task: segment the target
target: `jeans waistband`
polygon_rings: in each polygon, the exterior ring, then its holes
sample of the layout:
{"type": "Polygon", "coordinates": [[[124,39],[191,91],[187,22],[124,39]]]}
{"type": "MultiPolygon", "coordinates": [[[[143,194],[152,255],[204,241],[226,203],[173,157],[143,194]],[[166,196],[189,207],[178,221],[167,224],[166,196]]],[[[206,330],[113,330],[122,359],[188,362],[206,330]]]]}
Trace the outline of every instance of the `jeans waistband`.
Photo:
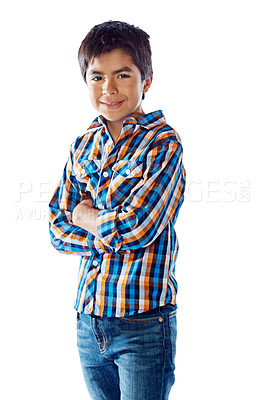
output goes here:
{"type": "MultiPolygon", "coordinates": [[[[132,317],[139,317],[139,318],[143,316],[159,316],[163,314],[168,314],[172,312],[177,309],[177,305],[175,305],[168,303],[168,304],[151,309],[145,312],[132,315],[132,317]]],[[[89,315],[94,318],[99,319],[105,318],[106,317],[102,317],[92,314],[89,315]]],[[[79,320],[80,316],[80,313],[77,313],[77,317],[79,320]]]]}
{"type": "Polygon", "coordinates": [[[177,306],[169,303],[163,306],[160,306],[137,315],[144,315],[159,316],[162,314],[168,314],[172,312],[177,309],[177,306]]]}

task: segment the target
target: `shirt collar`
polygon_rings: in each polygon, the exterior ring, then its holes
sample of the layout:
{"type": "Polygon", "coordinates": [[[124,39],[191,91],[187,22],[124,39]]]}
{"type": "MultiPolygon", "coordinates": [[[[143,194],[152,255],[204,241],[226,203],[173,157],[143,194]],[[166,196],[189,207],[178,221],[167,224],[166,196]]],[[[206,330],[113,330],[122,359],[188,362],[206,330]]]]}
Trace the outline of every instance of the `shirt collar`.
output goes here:
{"type": "MultiPolygon", "coordinates": [[[[129,117],[123,121],[125,122],[124,123],[135,125],[140,125],[146,129],[150,129],[156,126],[166,122],[166,120],[162,111],[163,110],[159,110],[146,114],[141,115],[138,117],[129,117]]],[[[103,126],[106,127],[106,122],[105,118],[101,115],[97,117],[96,117],[88,129],[98,128],[103,126]]]]}
{"type": "Polygon", "coordinates": [[[152,128],[157,125],[159,125],[166,122],[164,115],[161,109],[147,114],[140,115],[140,116],[136,118],[132,117],[129,117],[129,119],[133,119],[135,121],[132,123],[136,123],[148,129],[152,128]]]}

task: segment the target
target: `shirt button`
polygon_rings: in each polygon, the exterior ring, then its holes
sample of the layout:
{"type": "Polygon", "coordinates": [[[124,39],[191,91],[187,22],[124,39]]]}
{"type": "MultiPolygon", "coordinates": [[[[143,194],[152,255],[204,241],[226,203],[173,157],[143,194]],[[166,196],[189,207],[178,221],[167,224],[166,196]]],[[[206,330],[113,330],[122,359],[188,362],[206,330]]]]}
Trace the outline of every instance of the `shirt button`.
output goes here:
{"type": "Polygon", "coordinates": [[[81,170],[81,174],[84,175],[86,172],[84,168],[81,170]]]}
{"type": "Polygon", "coordinates": [[[104,206],[102,204],[98,204],[98,208],[102,210],[104,209],[104,206]]]}
{"type": "Polygon", "coordinates": [[[163,318],[160,317],[159,320],[159,322],[163,322],[163,318]]]}
{"type": "Polygon", "coordinates": [[[127,169],[126,172],[127,175],[129,175],[131,171],[129,170],[131,169],[127,169]]]}
{"type": "Polygon", "coordinates": [[[95,259],[93,262],[94,267],[95,266],[99,265],[98,264],[98,263],[95,259]]]}
{"type": "Polygon", "coordinates": [[[106,179],[108,177],[108,173],[109,172],[105,171],[104,170],[103,175],[106,179]]]}

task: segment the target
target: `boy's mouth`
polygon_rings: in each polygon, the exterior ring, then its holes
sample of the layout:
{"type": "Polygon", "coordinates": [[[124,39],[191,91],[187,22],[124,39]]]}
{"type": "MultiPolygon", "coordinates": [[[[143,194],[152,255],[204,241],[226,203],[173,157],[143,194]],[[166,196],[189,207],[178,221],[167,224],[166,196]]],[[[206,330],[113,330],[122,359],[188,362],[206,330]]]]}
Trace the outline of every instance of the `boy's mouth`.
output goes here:
{"type": "Polygon", "coordinates": [[[116,102],[102,102],[102,101],[100,102],[101,104],[109,109],[116,109],[120,107],[124,101],[123,99],[122,101],[116,102]]]}

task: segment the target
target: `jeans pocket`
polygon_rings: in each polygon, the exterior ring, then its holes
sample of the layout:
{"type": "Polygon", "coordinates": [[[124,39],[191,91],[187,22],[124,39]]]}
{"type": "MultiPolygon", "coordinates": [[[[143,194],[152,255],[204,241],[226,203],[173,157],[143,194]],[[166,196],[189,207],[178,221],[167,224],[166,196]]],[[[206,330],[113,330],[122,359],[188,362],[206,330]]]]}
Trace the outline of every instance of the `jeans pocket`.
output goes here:
{"type": "Polygon", "coordinates": [[[175,365],[176,350],[177,332],[177,323],[176,312],[172,312],[174,313],[170,313],[168,317],[169,319],[170,334],[171,350],[171,360],[173,365],[175,365]]]}
{"type": "Polygon", "coordinates": [[[121,321],[127,324],[141,325],[146,324],[159,323],[163,322],[163,318],[162,318],[159,316],[154,317],[148,316],[144,317],[146,318],[140,317],[130,316],[128,317],[119,317],[120,321],[121,321]]]}

